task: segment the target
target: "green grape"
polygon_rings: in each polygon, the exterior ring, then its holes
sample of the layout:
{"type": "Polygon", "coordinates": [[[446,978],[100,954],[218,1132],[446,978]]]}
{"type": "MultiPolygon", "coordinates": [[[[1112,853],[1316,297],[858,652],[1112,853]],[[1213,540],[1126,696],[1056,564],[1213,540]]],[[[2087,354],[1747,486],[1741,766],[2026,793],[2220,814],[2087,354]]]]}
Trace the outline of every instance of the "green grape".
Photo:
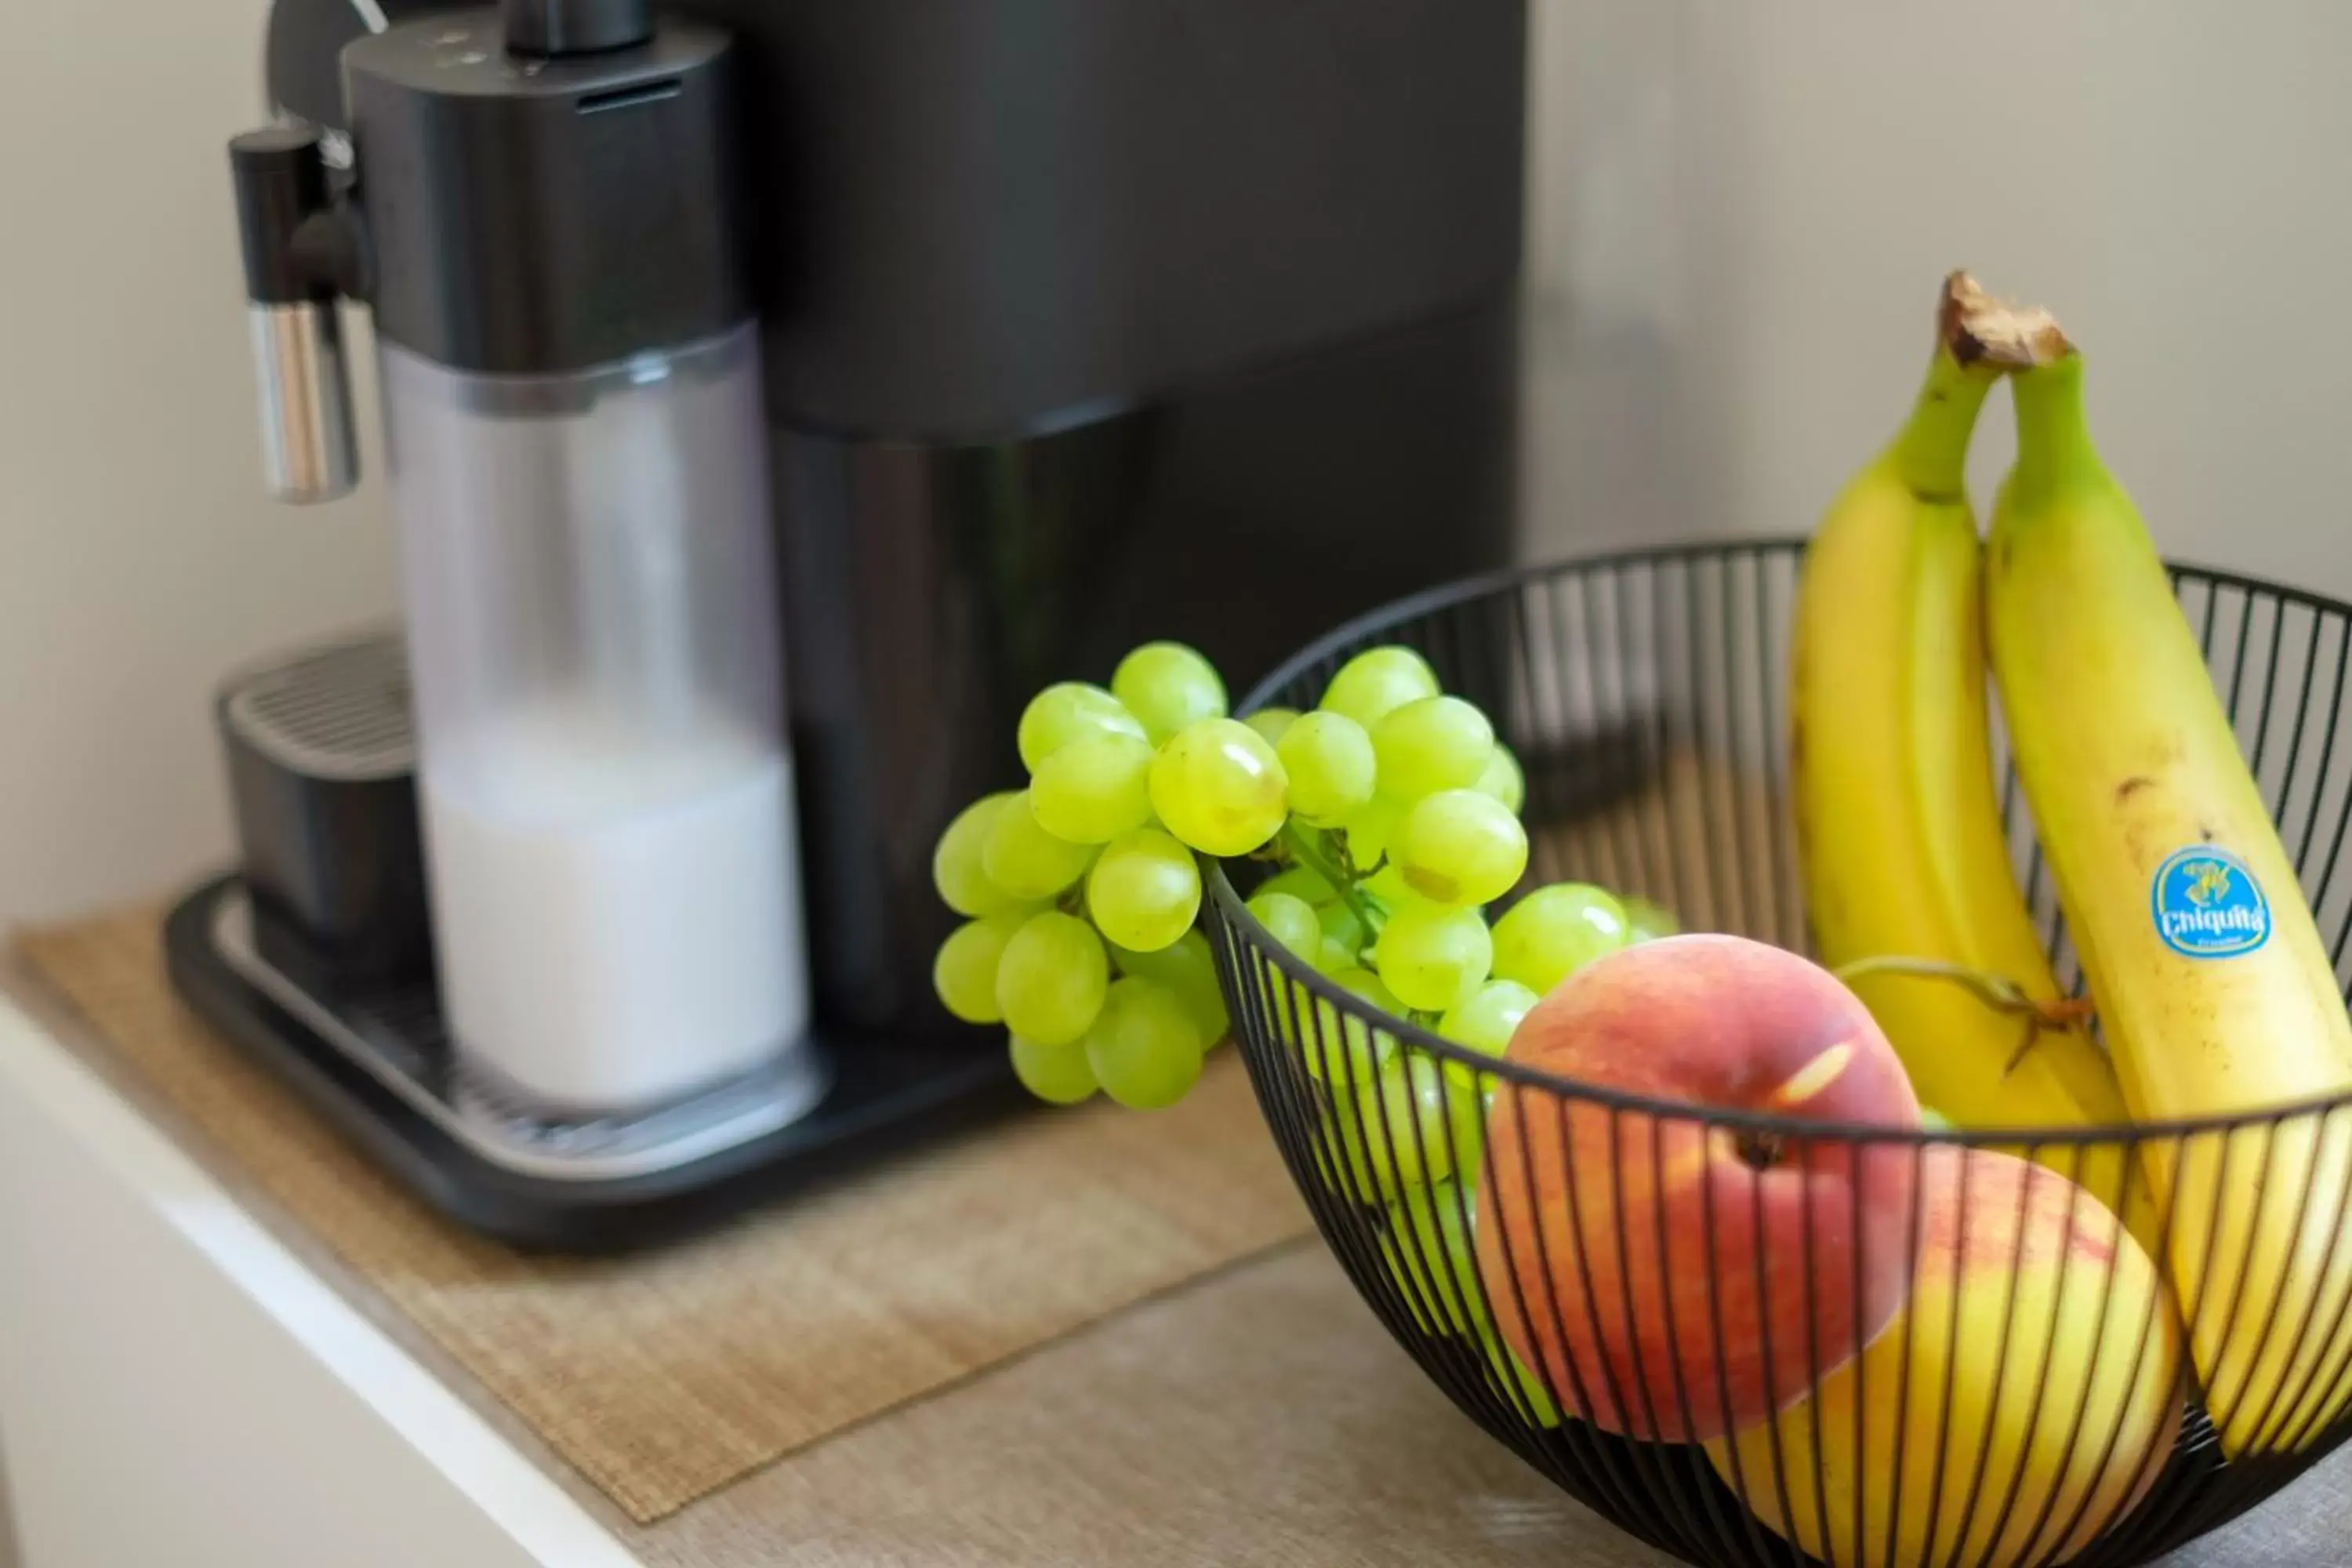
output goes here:
{"type": "Polygon", "coordinates": [[[1286,816],[1286,778],[1273,748],[1255,731],[1234,720],[1216,718],[1195,722],[1166,742],[1152,763],[1150,777],[1150,801],[1162,825],[1180,840],[1204,853],[1224,857],[1241,856],[1262,846],[1282,827],[1286,816]]]}
{"type": "Polygon", "coordinates": [[[1246,717],[1243,721],[1255,731],[1270,744],[1278,746],[1282,737],[1299,716],[1297,710],[1286,708],[1270,708],[1261,710],[1246,717]]]}
{"type": "MultiPolygon", "coordinates": [[[[1444,1079],[1446,1109],[1453,1142],[1455,1179],[1469,1186],[1475,1184],[1485,1153],[1486,1124],[1493,1096],[1481,1089],[1480,1076],[1449,1062],[1436,1062],[1444,1079]]],[[[1485,1075],[1490,1083],[1499,1083],[1490,1075],[1485,1075]]]]}
{"type": "Polygon", "coordinates": [[[997,815],[1008,802],[1017,798],[1017,791],[988,795],[968,805],[953,818],[939,840],[933,855],[933,880],[942,900],[955,912],[971,918],[995,913],[1017,900],[990,879],[983,866],[983,851],[997,815]]]}
{"type": "Polygon", "coordinates": [[[1442,689],[1426,661],[1411,648],[1391,646],[1370,649],[1354,657],[1339,671],[1326,689],[1319,706],[1322,710],[1346,715],[1369,731],[1391,710],[1413,700],[1437,695],[1442,689]]]}
{"type": "Polygon", "coordinates": [[[1540,999],[1533,990],[1513,980],[1489,980],[1468,998],[1445,1013],[1438,1030],[1444,1037],[1489,1056],[1502,1057],[1520,1022],[1540,999]]]}
{"type": "Polygon", "coordinates": [[[1410,898],[1391,912],[1374,946],[1374,958],[1381,977],[1397,997],[1414,1009],[1444,1012],[1462,1003],[1487,977],[1494,953],[1494,944],[1483,915],[1475,908],[1454,908],[1410,898]]]}
{"type": "Polygon", "coordinates": [[[1087,876],[1087,893],[1089,912],[1103,935],[1118,948],[1139,952],[1158,952],[1173,944],[1192,928],[1202,896],[1198,864],[1192,852],[1165,832],[1145,826],[1125,834],[1106,846],[1087,876]]]}
{"type": "Polygon", "coordinates": [[[1144,725],[1108,691],[1084,682],[1068,681],[1048,686],[1029,702],[1017,723],[1017,748],[1024,767],[1034,773],[1048,757],[1073,740],[1090,734],[1120,734],[1144,740],[1144,725]]]}
{"type": "Polygon", "coordinates": [[[1401,902],[1417,896],[1405,880],[1401,868],[1392,859],[1362,883],[1364,889],[1373,895],[1384,908],[1392,908],[1401,902]]]}
{"type": "Polygon", "coordinates": [[[1326,938],[1338,940],[1352,952],[1360,951],[1368,936],[1361,921],[1345,901],[1334,898],[1329,902],[1318,905],[1317,911],[1319,924],[1326,938]]]}
{"type": "Polygon", "coordinates": [[[1679,934],[1681,927],[1673,912],[1655,901],[1641,897],[1622,899],[1628,931],[1628,944],[1679,934]]]}
{"type": "Polygon", "coordinates": [[[991,823],[982,858],[988,879],[1014,898],[1032,900],[1052,898],[1072,885],[1085,872],[1097,853],[1095,847],[1075,844],[1049,833],[1034,817],[1030,792],[1022,791],[1010,797],[991,823]]]}
{"type": "Polygon", "coordinates": [[[1197,1022],[1172,987],[1145,978],[1124,978],[1111,985],[1097,1017],[1085,1036],[1085,1054],[1097,1081],[1112,1100],[1134,1110],[1160,1109],[1180,1101],[1201,1076],[1204,1046],[1197,1022]]]}
{"type": "Polygon", "coordinates": [[[1307,866],[1299,865],[1284,869],[1258,886],[1258,893],[1277,892],[1288,893],[1312,905],[1319,905],[1336,896],[1331,885],[1320,873],[1307,866]]]}
{"type": "Polygon", "coordinates": [[[1014,1032],[1045,1046],[1066,1045],[1084,1037],[1102,1008],[1108,981],[1107,954],[1095,930],[1083,920],[1049,910],[1029,916],[1005,944],[997,974],[997,999],[1003,1018],[1014,1032]]]}
{"type": "Polygon", "coordinates": [[[1438,1063],[1425,1055],[1405,1053],[1391,1056],[1369,1082],[1357,1089],[1351,1116],[1345,1102],[1334,1108],[1329,1123],[1336,1131],[1336,1152],[1343,1157],[1358,1197],[1388,1202],[1408,1189],[1422,1187],[1452,1174],[1457,1151],[1469,1156],[1474,1166],[1481,1149],[1465,1146],[1457,1134],[1463,1128],[1438,1063]]]}
{"type": "Polygon", "coordinates": [[[1162,641],[1141,645],[1122,659],[1113,675],[1111,690],[1142,723],[1148,738],[1157,746],[1200,721],[1223,717],[1227,711],[1225,689],[1214,668],[1200,653],[1180,643],[1162,641]]]}
{"type": "Polygon", "coordinates": [[[1213,1046],[1226,1037],[1230,1024],[1207,938],[1197,929],[1186,931],[1174,945],[1150,952],[1114,948],[1113,957],[1121,974],[1155,980],[1175,990],[1199,1026],[1202,1038],[1213,1046]]]}
{"type": "MultiPolygon", "coordinates": [[[[1309,1076],[1338,1088],[1367,1083],[1397,1046],[1389,1031],[1373,1028],[1300,985],[1275,979],[1266,999],[1266,1011],[1276,1034],[1297,1051],[1309,1076]]],[[[1329,974],[1332,982],[1386,1013],[1401,1016],[1405,1010],[1375,973],[1359,966],[1329,974]]]]}
{"type": "Polygon", "coordinates": [[[1521,814],[1525,802],[1524,774],[1517,758],[1507,746],[1497,741],[1486,766],[1473,788],[1499,801],[1515,816],[1521,814]]]}
{"type": "Polygon", "coordinates": [[[1379,974],[1368,968],[1360,967],[1332,977],[1341,987],[1370,1003],[1383,1012],[1402,1017],[1407,1009],[1379,974]]]}
{"type": "Polygon", "coordinates": [[[1328,934],[1320,936],[1314,964],[1318,971],[1328,975],[1336,975],[1360,964],[1360,950],[1339,938],[1328,934]]]}
{"type": "Polygon", "coordinates": [[[1391,837],[1403,814],[1404,805],[1394,800],[1377,798],[1348,819],[1344,826],[1349,865],[1358,873],[1370,872],[1385,855],[1391,837]]]}
{"type": "Polygon", "coordinates": [[[1109,950],[1114,963],[1120,975],[1152,979],[1180,989],[1186,976],[1197,972],[1213,975],[1213,959],[1205,935],[1196,928],[1186,932],[1175,944],[1160,950],[1134,950],[1113,942],[1109,950]]]}
{"type": "Polygon", "coordinates": [[[1467,1188],[1449,1178],[1407,1193],[1387,1208],[1387,1227],[1380,1241],[1383,1261],[1419,1327],[1425,1332],[1485,1332],[1490,1321],[1475,1254],[1475,1204],[1467,1188]]]}
{"type": "Polygon", "coordinates": [[[1082,1042],[1047,1047],[1016,1033],[1009,1036],[1010,1058],[1017,1079],[1036,1099],[1058,1105],[1074,1105],[1091,1098],[1099,1088],[1082,1042]]]}
{"type": "Polygon", "coordinates": [[[1931,1107],[1922,1104],[1919,1109],[1920,1123],[1923,1130],[1939,1132],[1948,1132],[1954,1131],[1956,1126],[1949,1119],[1931,1107]]]}
{"type": "Polygon", "coordinates": [[[1295,896],[1284,892],[1260,893],[1249,900],[1246,907],[1278,943],[1303,961],[1312,964],[1321,951],[1322,928],[1312,907],[1295,896]]]}
{"type": "Polygon", "coordinates": [[[1629,933],[1624,907],[1608,891],[1587,883],[1559,883],[1535,889],[1498,920],[1494,930],[1495,974],[1526,985],[1541,996],[1576,970],[1628,944],[1629,933]]]}
{"type": "Polygon", "coordinates": [[[1313,826],[1337,826],[1370,803],[1375,793],[1377,764],[1370,737],[1360,724],[1342,713],[1319,711],[1301,717],[1284,733],[1276,749],[1289,784],[1289,811],[1313,826]]]}
{"type": "Polygon", "coordinates": [[[1455,1179],[1465,1186],[1475,1186],[1483,1177],[1486,1126],[1501,1081],[1491,1074],[1480,1074],[1451,1061],[1440,1064],[1447,1083],[1448,1109],[1455,1140],[1455,1179]]]}
{"type": "Polygon", "coordinates": [[[1377,761],[1379,793],[1405,804],[1438,791],[1470,787],[1481,777],[1492,755],[1495,739],[1490,722],[1477,708],[1457,697],[1441,696],[1416,700],[1390,711],[1370,732],[1377,761]]]}
{"type": "Polygon", "coordinates": [[[968,1023],[982,1024],[999,1022],[1003,1016],[995,995],[1001,962],[1009,941],[1029,917],[1018,911],[977,919],[961,925],[943,942],[935,957],[933,974],[935,991],[952,1015],[968,1023]]]}
{"type": "Polygon", "coordinates": [[[1437,903],[1480,906],[1501,896],[1516,884],[1526,867],[1528,851],[1527,834],[1517,817],[1496,799],[1474,790],[1443,790],[1417,800],[1400,821],[1391,841],[1390,857],[1403,883],[1414,892],[1437,903]]]}
{"type": "MultiPolygon", "coordinates": [[[[1490,1384],[1508,1401],[1515,1387],[1519,1401],[1539,1426],[1555,1430],[1562,1425],[1562,1414],[1539,1376],[1528,1370],[1491,1325],[1479,1332],[1481,1348],[1490,1372],[1490,1384]]],[[[1543,1310],[1530,1302],[1529,1311],[1543,1310]]],[[[1505,1306],[1504,1310],[1512,1311],[1514,1307],[1505,1306]]],[[[1520,1404],[1514,1404],[1515,1412],[1520,1408],[1520,1404]]]]}
{"type": "Polygon", "coordinates": [[[1152,816],[1148,779],[1155,751],[1148,742],[1129,734],[1097,733],[1076,738],[1055,751],[1038,766],[1028,791],[1032,811],[1039,826],[1057,837],[1075,844],[1101,844],[1144,825],[1152,816]]]}

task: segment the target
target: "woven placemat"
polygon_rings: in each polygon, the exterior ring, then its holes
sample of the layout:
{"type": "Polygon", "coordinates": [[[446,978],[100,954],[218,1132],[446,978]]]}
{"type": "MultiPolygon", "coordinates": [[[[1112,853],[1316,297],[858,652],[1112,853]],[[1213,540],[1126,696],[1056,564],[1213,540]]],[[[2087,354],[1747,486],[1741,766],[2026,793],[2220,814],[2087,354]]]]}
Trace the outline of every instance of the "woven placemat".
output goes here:
{"type": "Polygon", "coordinates": [[[22,935],[25,955],[103,1035],[134,1075],[294,1221],[305,1226],[630,1517],[646,1523],[850,1424],[936,1391],[1141,1300],[1304,1235],[1310,1224],[1256,1112],[1236,1053],[1221,1049],[1196,1092],[1174,1110],[1144,1116],[1106,1106],[1023,1117],[754,1214],[726,1229],[660,1252],[602,1262],[524,1257],[453,1227],[407,1197],[180,1003],[165,975],[157,909],[146,908],[22,935]]]}

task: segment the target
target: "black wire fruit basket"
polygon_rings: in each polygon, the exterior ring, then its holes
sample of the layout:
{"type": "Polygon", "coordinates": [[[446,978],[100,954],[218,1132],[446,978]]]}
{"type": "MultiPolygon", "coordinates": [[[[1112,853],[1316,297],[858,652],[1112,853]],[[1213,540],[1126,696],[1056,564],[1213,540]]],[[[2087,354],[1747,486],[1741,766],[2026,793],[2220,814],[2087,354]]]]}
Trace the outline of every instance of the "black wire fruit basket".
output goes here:
{"type": "MultiPolygon", "coordinates": [[[[1568,1492],[1639,1538],[1697,1565],[2137,1564],[2150,1562],[2272,1496],[2352,1433],[2352,1097],[2208,1121],[2045,1132],[1918,1131],[1812,1121],[1622,1093],[1484,1055],[1378,1009],[1291,955],[1243,907],[1265,865],[1233,860],[1210,876],[1211,941],[1258,1102],[1325,1238],[1386,1329],[1466,1414],[1568,1492]],[[2140,1240],[2071,1176],[2116,1159],[2162,1188],[2158,1233],[2140,1240]],[[2189,1224],[2204,1240],[2193,1292],[2179,1271],[2189,1224]]],[[[1283,665],[1243,705],[1309,709],[1351,654],[1391,642],[1419,649],[1448,689],[1479,704],[1525,765],[1530,861],[1522,887],[1583,879],[1673,909],[1685,928],[1808,949],[1786,751],[1786,669],[1801,542],[1759,541],[1652,550],[1534,567],[1434,590],[1346,626],[1283,665]]],[[[2336,876],[2352,816],[2352,742],[2342,746],[2352,606],[2229,574],[2178,566],[2173,582],[2344,981],[2352,931],[2352,871],[2336,876]]],[[[2003,797],[2013,858],[2063,985],[2082,978],[2012,775],[2003,797]]]]}

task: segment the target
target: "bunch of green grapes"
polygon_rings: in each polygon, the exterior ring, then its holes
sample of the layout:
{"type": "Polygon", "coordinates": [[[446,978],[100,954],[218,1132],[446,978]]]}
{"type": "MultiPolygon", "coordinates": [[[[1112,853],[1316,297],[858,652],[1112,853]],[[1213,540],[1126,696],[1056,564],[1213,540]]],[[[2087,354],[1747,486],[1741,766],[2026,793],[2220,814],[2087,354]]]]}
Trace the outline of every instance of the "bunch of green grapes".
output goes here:
{"type": "MultiPolygon", "coordinates": [[[[1519,883],[1528,860],[1520,766],[1476,706],[1444,692],[1426,661],[1404,647],[1374,647],[1347,663],[1310,713],[1272,710],[1234,721],[1218,672],[1193,648],[1155,641],[1121,660],[1108,689],[1071,681],[1046,688],[1024,710],[1016,736],[1028,787],[982,798],[955,817],[938,844],[933,868],[940,897],[967,921],[939,950],[933,978],[945,1005],[967,1022],[1005,1024],[1015,1073],[1041,1099],[1072,1104],[1099,1091],[1131,1108],[1165,1107],[1187,1093],[1228,1025],[1199,920],[1202,856],[1259,858],[1277,866],[1247,906],[1275,942],[1349,991],[1475,1049],[1498,1056],[1534,1002],[1574,969],[1643,936],[1673,929],[1664,911],[1578,882],[1537,889],[1490,926],[1484,909],[1519,883]]],[[[1461,1147],[1483,1128],[1476,1087],[1442,1082],[1437,1062],[1400,1059],[1391,1035],[1303,1005],[1267,1010],[1333,1099],[1356,1098],[1354,1127],[1400,1132],[1333,1143],[1333,1166],[1370,1202],[1475,1169],[1461,1147]]]]}
{"type": "Polygon", "coordinates": [[[1198,852],[1231,856],[1259,848],[1284,823],[1286,783],[1270,746],[1252,729],[1228,718],[1225,687],[1207,659],[1185,646],[1158,641],[1138,648],[1118,664],[1109,689],[1074,681],[1049,686],[1030,702],[1018,721],[1017,748],[1030,778],[1026,789],[983,796],[951,821],[934,851],[934,880],[943,900],[968,921],[947,938],[934,963],[934,984],[949,1010],[969,1022],[1005,1024],[1013,1069],[1031,1092],[1054,1103],[1077,1103],[1100,1090],[1130,1108],[1158,1108],[1180,1100],[1199,1077],[1206,1051],[1226,1035],[1227,1020],[1205,937],[1195,928],[1202,889],[1198,852]]]}

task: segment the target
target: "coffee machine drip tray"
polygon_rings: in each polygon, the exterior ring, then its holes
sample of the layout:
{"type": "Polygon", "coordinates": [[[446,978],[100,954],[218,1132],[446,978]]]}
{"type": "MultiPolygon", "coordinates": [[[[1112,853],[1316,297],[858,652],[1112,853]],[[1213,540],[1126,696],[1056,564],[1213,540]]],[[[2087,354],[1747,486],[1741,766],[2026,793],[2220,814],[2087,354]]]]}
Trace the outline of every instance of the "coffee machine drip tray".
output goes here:
{"type": "Polygon", "coordinates": [[[250,900],[241,889],[221,896],[213,908],[211,937],[215,951],[237,974],[303,1022],[319,1039],[359,1065],[420,1114],[481,1158],[508,1170],[559,1181],[597,1181],[635,1176],[690,1163],[795,1121],[821,1099],[831,1074],[814,1053],[796,1053],[777,1067],[732,1079],[702,1092],[640,1114],[569,1119],[533,1112],[472,1069],[452,1050],[431,987],[416,984],[373,996],[330,1000],[313,996],[262,956],[255,939],[250,900]]]}
{"type": "Polygon", "coordinates": [[[351,990],[298,977],[265,956],[243,880],[229,876],[192,892],[169,916],[164,941],[173,980],[195,1008],[418,1194],[467,1226],[535,1250],[604,1251],[656,1241],[725,1218],[763,1196],[823,1179],[883,1152],[1025,1104],[1002,1051],[877,1040],[829,1044],[640,1114],[566,1119],[526,1108],[471,1070],[453,1050],[429,983],[351,990]]]}

